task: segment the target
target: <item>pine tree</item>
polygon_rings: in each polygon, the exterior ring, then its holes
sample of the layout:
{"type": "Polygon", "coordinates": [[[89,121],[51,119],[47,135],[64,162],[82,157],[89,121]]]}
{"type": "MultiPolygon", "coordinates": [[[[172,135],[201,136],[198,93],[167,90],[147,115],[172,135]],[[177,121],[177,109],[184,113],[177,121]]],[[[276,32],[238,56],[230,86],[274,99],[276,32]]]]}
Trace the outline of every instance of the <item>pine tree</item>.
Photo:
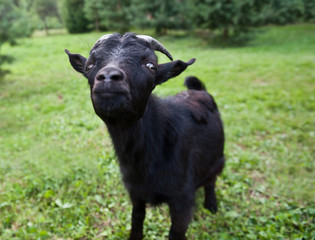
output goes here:
{"type": "Polygon", "coordinates": [[[129,12],[130,6],[130,0],[85,0],[85,4],[84,9],[85,15],[94,25],[94,29],[98,31],[101,30],[112,30],[116,32],[120,32],[122,33],[128,31],[130,27],[130,16],[129,12]]]}
{"type": "Polygon", "coordinates": [[[306,21],[313,22],[314,24],[315,20],[315,1],[313,0],[303,0],[304,4],[304,20],[306,21]]]}
{"type": "Polygon", "coordinates": [[[306,0],[219,0],[221,1],[213,0],[191,0],[194,5],[193,12],[194,22],[197,27],[206,28],[219,31],[219,35],[224,42],[232,38],[240,40],[246,40],[252,27],[260,26],[268,24],[286,24],[295,22],[303,18],[303,15],[306,10],[306,6],[311,6],[315,7],[315,5],[310,3],[312,1],[306,0]]]}
{"type": "Polygon", "coordinates": [[[219,34],[222,38],[223,41],[227,41],[233,31],[233,35],[238,35],[242,33],[247,32],[249,28],[257,24],[259,20],[258,18],[259,14],[258,13],[259,9],[256,2],[260,0],[223,0],[219,1],[215,0],[193,0],[195,5],[194,14],[194,19],[197,25],[206,28],[213,30],[219,30],[219,34]]]}
{"type": "Polygon", "coordinates": [[[138,27],[145,28],[154,28],[157,34],[166,34],[168,29],[187,29],[190,25],[190,21],[188,7],[188,1],[180,0],[154,0],[150,1],[136,0],[132,0],[131,12],[133,13],[133,24],[138,27]]]}
{"type": "Polygon", "coordinates": [[[84,12],[83,11],[84,4],[84,0],[65,0],[64,3],[62,10],[63,19],[66,27],[70,34],[71,33],[78,33],[85,32],[89,31],[89,22],[85,16],[84,12]]]}

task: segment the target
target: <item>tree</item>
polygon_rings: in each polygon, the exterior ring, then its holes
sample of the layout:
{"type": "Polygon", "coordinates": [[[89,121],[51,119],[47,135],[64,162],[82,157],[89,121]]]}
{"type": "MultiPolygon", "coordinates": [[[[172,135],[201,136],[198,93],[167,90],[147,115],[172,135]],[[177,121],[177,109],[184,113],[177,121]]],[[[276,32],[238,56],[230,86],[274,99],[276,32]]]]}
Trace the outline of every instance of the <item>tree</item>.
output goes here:
{"type": "Polygon", "coordinates": [[[304,20],[310,22],[315,22],[315,1],[313,0],[305,0],[303,1],[304,3],[304,20]]]}
{"type": "Polygon", "coordinates": [[[34,0],[35,9],[38,15],[43,22],[45,31],[46,31],[46,34],[48,34],[47,17],[52,16],[54,16],[60,19],[59,12],[58,14],[57,4],[55,0],[34,0]]]}
{"type": "Polygon", "coordinates": [[[194,12],[194,21],[196,25],[213,30],[218,30],[221,37],[223,41],[227,41],[231,35],[238,36],[249,31],[250,27],[258,25],[261,21],[261,16],[260,12],[263,0],[223,0],[219,1],[215,0],[192,0],[195,5],[194,12]]]}
{"type": "Polygon", "coordinates": [[[124,32],[130,29],[130,0],[85,0],[84,10],[86,18],[90,20],[94,25],[95,30],[99,31],[100,30],[114,30],[118,32],[124,32]]]}
{"type": "Polygon", "coordinates": [[[89,31],[89,22],[87,18],[86,18],[83,10],[84,6],[84,0],[65,0],[63,5],[62,12],[64,22],[66,27],[70,34],[71,33],[80,33],[89,31]]]}
{"type": "Polygon", "coordinates": [[[105,30],[106,30],[106,26],[103,26],[103,24],[101,24],[101,12],[106,4],[107,0],[85,0],[84,7],[84,12],[87,19],[94,25],[93,27],[96,31],[105,30]]]}
{"type": "MultiPolygon", "coordinates": [[[[33,27],[28,20],[29,16],[23,10],[25,6],[23,6],[22,2],[18,1],[6,0],[2,0],[0,7],[0,15],[1,19],[0,24],[0,48],[3,43],[8,42],[12,45],[16,43],[16,39],[20,37],[26,37],[31,35],[33,31],[33,27]]],[[[11,58],[7,56],[0,55],[0,66],[11,58]]],[[[4,72],[0,69],[0,77],[4,72]]]]}
{"type": "Polygon", "coordinates": [[[136,0],[132,0],[131,8],[133,16],[133,24],[138,27],[145,27],[154,28],[158,35],[162,34],[166,34],[168,29],[186,29],[190,27],[190,23],[191,21],[189,13],[188,1],[180,0],[154,0],[150,1],[136,0]]]}
{"type": "MultiPolygon", "coordinates": [[[[241,40],[246,38],[252,27],[254,27],[269,24],[284,24],[293,23],[303,18],[306,4],[307,6],[315,5],[309,0],[219,0],[221,1],[213,0],[192,0],[196,7],[194,9],[194,21],[196,25],[213,30],[217,30],[223,41],[227,41],[231,37],[241,40]]],[[[308,15],[312,15],[310,10],[308,15]]]]}
{"type": "Polygon", "coordinates": [[[304,12],[304,4],[303,0],[270,0],[269,3],[272,13],[270,17],[270,19],[266,20],[270,23],[280,25],[288,24],[289,23],[293,23],[301,19],[302,19],[304,12]]]}

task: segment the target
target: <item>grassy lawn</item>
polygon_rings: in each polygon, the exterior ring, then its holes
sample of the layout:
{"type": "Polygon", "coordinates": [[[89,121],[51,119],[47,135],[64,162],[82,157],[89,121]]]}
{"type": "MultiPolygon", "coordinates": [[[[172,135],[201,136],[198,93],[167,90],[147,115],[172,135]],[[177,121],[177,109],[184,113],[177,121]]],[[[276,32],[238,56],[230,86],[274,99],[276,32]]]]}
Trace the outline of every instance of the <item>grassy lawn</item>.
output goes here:
{"type": "MultiPolygon", "coordinates": [[[[183,82],[184,76],[195,75],[205,82],[208,90],[215,98],[221,111],[225,126],[227,164],[217,184],[219,211],[215,216],[203,208],[203,191],[197,191],[195,213],[187,234],[189,239],[315,239],[315,233],[315,25],[294,25],[294,26],[262,28],[262,33],[250,45],[240,48],[215,48],[194,37],[170,36],[158,38],[176,59],[187,60],[195,56],[198,61],[180,76],[158,87],[154,92],[160,96],[168,96],[184,89],[183,82]]],[[[0,240],[24,239],[127,239],[130,223],[131,204],[121,181],[119,170],[105,126],[94,113],[89,96],[88,82],[72,69],[63,48],[85,55],[102,33],[91,34],[39,36],[22,40],[17,47],[3,46],[0,52],[14,56],[15,62],[3,67],[11,71],[0,83],[0,240]]],[[[144,229],[146,239],[166,239],[170,224],[168,209],[165,205],[157,208],[148,206],[144,229]]],[[[161,63],[167,61],[164,56],[159,55],[161,63]]]]}

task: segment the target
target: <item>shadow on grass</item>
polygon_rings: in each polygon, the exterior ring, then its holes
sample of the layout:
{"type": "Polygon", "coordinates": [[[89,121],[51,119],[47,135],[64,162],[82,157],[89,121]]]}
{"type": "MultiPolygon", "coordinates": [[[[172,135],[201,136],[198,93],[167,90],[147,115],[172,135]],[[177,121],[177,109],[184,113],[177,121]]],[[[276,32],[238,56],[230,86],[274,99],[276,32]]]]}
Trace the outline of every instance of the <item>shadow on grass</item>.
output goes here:
{"type": "Polygon", "coordinates": [[[1,66],[5,63],[12,63],[14,61],[14,57],[7,55],[0,55],[0,84],[3,83],[4,80],[6,75],[10,73],[10,71],[6,69],[1,68],[1,66]]]}
{"type": "Polygon", "coordinates": [[[7,70],[0,69],[0,83],[1,85],[4,81],[6,75],[10,73],[10,72],[11,71],[7,70]]]}
{"type": "Polygon", "coordinates": [[[237,33],[233,33],[227,38],[226,38],[216,31],[204,30],[199,30],[195,32],[195,36],[199,37],[203,41],[203,45],[207,47],[222,49],[229,48],[241,48],[249,46],[251,46],[253,41],[257,38],[268,30],[262,29],[252,29],[246,32],[237,33]]]}

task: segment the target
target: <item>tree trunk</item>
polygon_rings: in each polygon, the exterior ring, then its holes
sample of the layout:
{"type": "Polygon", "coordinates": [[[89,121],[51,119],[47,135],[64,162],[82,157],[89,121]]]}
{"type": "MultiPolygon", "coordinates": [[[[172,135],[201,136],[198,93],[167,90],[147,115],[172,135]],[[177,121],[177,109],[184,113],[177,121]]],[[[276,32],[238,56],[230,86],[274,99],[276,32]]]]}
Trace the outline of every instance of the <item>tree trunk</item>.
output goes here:
{"type": "Polygon", "coordinates": [[[98,16],[95,20],[95,29],[96,31],[100,31],[100,21],[98,16]]]}
{"type": "Polygon", "coordinates": [[[224,26],[223,33],[223,40],[225,43],[228,39],[229,35],[229,30],[227,26],[225,28],[224,26]]]}
{"type": "Polygon", "coordinates": [[[47,36],[48,35],[49,35],[48,27],[46,21],[46,19],[42,19],[44,24],[44,28],[47,36]]]}

